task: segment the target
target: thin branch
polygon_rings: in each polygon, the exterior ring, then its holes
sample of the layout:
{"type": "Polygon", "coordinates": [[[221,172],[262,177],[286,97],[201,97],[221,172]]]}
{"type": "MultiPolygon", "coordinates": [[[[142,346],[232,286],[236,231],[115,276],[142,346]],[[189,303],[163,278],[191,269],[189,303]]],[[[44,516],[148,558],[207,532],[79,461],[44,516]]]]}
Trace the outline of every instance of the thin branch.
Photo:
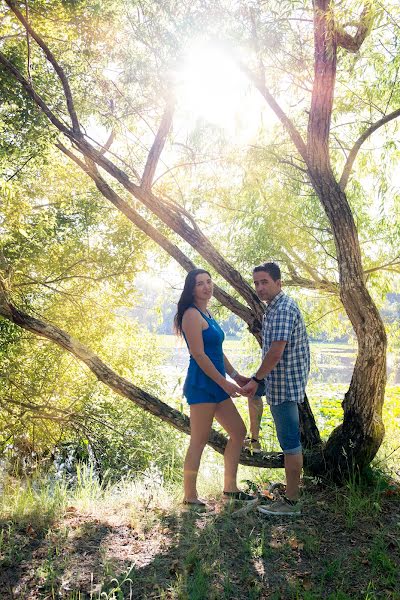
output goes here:
{"type": "Polygon", "coordinates": [[[306,322],[306,327],[308,327],[317,323],[323,319],[328,315],[332,313],[337,312],[342,309],[340,308],[342,307],[337,307],[323,314],[322,316],[315,320],[311,322],[306,322]]]}
{"type": "MultiPolygon", "coordinates": [[[[29,33],[26,29],[26,33],[27,49],[28,50],[27,57],[27,65],[28,79],[31,85],[32,85],[31,69],[31,54],[30,37],[29,33]]],[[[28,4],[27,0],[25,0],[25,5],[26,19],[28,22],[29,18],[29,11],[28,4]]]]}
{"type": "Polygon", "coordinates": [[[22,86],[34,102],[40,107],[43,112],[58,130],[63,133],[68,137],[71,138],[72,133],[63,122],[59,120],[41,97],[36,92],[25,78],[6,57],[3,53],[0,52],[0,62],[6,69],[22,86]]]}
{"type": "Polygon", "coordinates": [[[171,172],[177,169],[185,167],[193,167],[204,164],[214,163],[220,160],[224,160],[220,157],[215,158],[211,158],[189,162],[177,164],[169,168],[158,176],[153,182],[153,186],[160,180],[171,172]]]}
{"type": "Polygon", "coordinates": [[[23,33],[19,33],[17,34],[12,34],[1,36],[0,37],[0,41],[1,41],[8,39],[17,38],[21,38],[25,35],[23,33]]]}
{"type": "Polygon", "coordinates": [[[266,86],[264,81],[258,77],[246,66],[239,60],[239,67],[253,83],[267,102],[270,107],[281,121],[288,133],[299,153],[305,162],[307,162],[307,151],[306,146],[299,131],[297,129],[293,123],[280,106],[266,86]]]}
{"type": "MultiPolygon", "coordinates": [[[[48,287],[54,284],[72,280],[83,280],[97,282],[105,281],[111,279],[113,279],[122,275],[126,275],[130,272],[125,268],[124,268],[119,271],[112,272],[105,275],[96,277],[92,276],[84,275],[61,275],[55,279],[49,280],[39,280],[29,276],[25,274],[24,277],[29,280],[29,282],[21,283],[14,286],[17,288],[29,286],[33,284],[40,285],[48,287]]],[[[61,293],[61,291],[55,288],[50,289],[56,289],[56,291],[61,293]]]]}
{"type": "Polygon", "coordinates": [[[10,181],[20,173],[27,164],[34,158],[35,158],[36,154],[34,154],[30,156],[13,174],[6,179],[6,183],[10,181]]]}
{"type": "Polygon", "coordinates": [[[344,192],[356,157],[363,143],[378,129],[384,125],[400,116],[400,108],[383,117],[366,129],[356,142],[350,152],[344,167],[342,175],[339,183],[340,187],[344,192]]]}
{"type": "Polygon", "coordinates": [[[400,26],[392,16],[390,12],[387,9],[384,4],[383,4],[377,0],[377,3],[387,15],[393,24],[400,30],[400,26]]]}
{"type": "Polygon", "coordinates": [[[316,290],[328,292],[330,294],[339,295],[339,286],[333,282],[322,279],[316,280],[318,281],[306,279],[298,274],[292,262],[290,257],[285,253],[283,253],[286,259],[286,263],[288,267],[291,277],[291,279],[285,279],[285,285],[287,286],[300,287],[312,290],[316,290]]]}
{"type": "Polygon", "coordinates": [[[85,135],[86,139],[88,139],[93,142],[99,147],[99,152],[101,156],[107,153],[107,152],[130,170],[139,183],[141,178],[138,172],[133,165],[129,163],[120,156],[115,152],[110,150],[112,143],[112,139],[110,144],[111,135],[113,137],[113,131],[106,143],[102,147],[99,142],[90,136],[86,132],[85,135]]]}
{"type": "Polygon", "coordinates": [[[294,249],[292,246],[289,251],[287,249],[288,255],[289,253],[290,258],[294,257],[294,258],[312,278],[315,282],[316,283],[320,282],[322,280],[319,274],[316,269],[311,266],[308,262],[302,259],[294,249]]]}
{"type": "Polygon", "coordinates": [[[387,263],[368,269],[364,270],[364,274],[368,274],[381,270],[388,270],[396,272],[399,272],[395,269],[391,269],[388,267],[394,267],[392,266],[400,265],[400,255],[399,255],[387,263]]]}
{"type": "Polygon", "coordinates": [[[399,74],[399,67],[397,67],[395,75],[394,80],[391,85],[391,87],[389,97],[386,104],[385,110],[385,114],[386,114],[390,104],[392,97],[394,93],[398,88],[397,86],[397,82],[399,74]]]}
{"type": "Polygon", "coordinates": [[[82,135],[74,105],[71,89],[67,78],[64,71],[47,45],[31,26],[12,0],[5,0],[6,3],[27,31],[43,51],[45,55],[57,74],[61,82],[63,88],[68,110],[72,123],[72,127],[74,134],[78,137],[82,135]]]}
{"type": "Polygon", "coordinates": [[[104,154],[109,151],[110,148],[112,144],[115,139],[115,132],[116,131],[112,130],[105,144],[101,147],[100,152],[102,154],[104,154]]]}

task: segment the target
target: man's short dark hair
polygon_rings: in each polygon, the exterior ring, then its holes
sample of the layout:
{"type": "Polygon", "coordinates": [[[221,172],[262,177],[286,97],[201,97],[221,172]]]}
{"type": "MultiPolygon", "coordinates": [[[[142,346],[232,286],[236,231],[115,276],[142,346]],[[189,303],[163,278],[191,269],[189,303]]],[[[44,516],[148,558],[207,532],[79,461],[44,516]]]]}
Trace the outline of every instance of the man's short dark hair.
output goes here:
{"type": "Polygon", "coordinates": [[[281,279],[281,273],[280,268],[276,263],[272,262],[266,262],[257,266],[253,269],[253,274],[257,272],[264,272],[268,273],[273,280],[276,281],[281,279]]]}

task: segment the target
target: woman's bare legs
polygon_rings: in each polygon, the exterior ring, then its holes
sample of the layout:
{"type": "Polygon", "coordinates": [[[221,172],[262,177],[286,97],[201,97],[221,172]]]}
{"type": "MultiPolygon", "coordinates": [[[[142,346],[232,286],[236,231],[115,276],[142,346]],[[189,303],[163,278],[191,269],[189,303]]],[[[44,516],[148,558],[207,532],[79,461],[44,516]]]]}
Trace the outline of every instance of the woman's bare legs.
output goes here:
{"type": "Polygon", "coordinates": [[[184,495],[186,501],[194,501],[198,498],[196,485],[198,471],[202,454],[205,446],[208,440],[215,412],[218,405],[214,403],[203,403],[199,404],[192,404],[190,407],[190,420],[191,432],[189,448],[188,448],[184,464],[184,495]]]}
{"type": "Polygon", "coordinates": [[[234,492],[239,491],[237,485],[237,472],[239,459],[243,443],[246,433],[246,427],[238,411],[231,398],[228,399],[218,404],[215,410],[215,418],[226,431],[229,435],[229,439],[224,454],[224,492],[234,492]]]}

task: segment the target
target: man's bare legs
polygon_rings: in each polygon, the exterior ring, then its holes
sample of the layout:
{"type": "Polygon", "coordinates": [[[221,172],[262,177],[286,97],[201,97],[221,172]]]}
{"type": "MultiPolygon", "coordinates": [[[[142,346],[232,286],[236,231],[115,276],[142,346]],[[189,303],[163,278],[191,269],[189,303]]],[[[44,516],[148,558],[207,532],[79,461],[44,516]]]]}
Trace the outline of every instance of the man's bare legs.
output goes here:
{"type": "Polygon", "coordinates": [[[284,460],[286,479],[286,497],[290,500],[297,501],[299,496],[299,489],[301,473],[303,465],[303,456],[302,452],[297,454],[284,454],[284,460]]]}
{"type": "Polygon", "coordinates": [[[254,397],[248,398],[248,405],[250,421],[250,426],[251,438],[255,440],[259,440],[260,425],[263,412],[263,401],[261,397],[257,396],[252,396],[254,397]]]}

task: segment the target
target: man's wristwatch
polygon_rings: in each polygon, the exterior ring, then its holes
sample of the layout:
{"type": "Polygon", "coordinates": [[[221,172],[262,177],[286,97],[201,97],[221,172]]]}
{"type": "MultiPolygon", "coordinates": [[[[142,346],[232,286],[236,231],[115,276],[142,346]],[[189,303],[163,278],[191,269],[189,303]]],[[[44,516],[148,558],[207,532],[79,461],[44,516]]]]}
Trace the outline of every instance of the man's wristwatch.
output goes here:
{"type": "Polygon", "coordinates": [[[260,379],[258,378],[254,375],[250,378],[259,384],[263,383],[264,379],[260,379]]]}

